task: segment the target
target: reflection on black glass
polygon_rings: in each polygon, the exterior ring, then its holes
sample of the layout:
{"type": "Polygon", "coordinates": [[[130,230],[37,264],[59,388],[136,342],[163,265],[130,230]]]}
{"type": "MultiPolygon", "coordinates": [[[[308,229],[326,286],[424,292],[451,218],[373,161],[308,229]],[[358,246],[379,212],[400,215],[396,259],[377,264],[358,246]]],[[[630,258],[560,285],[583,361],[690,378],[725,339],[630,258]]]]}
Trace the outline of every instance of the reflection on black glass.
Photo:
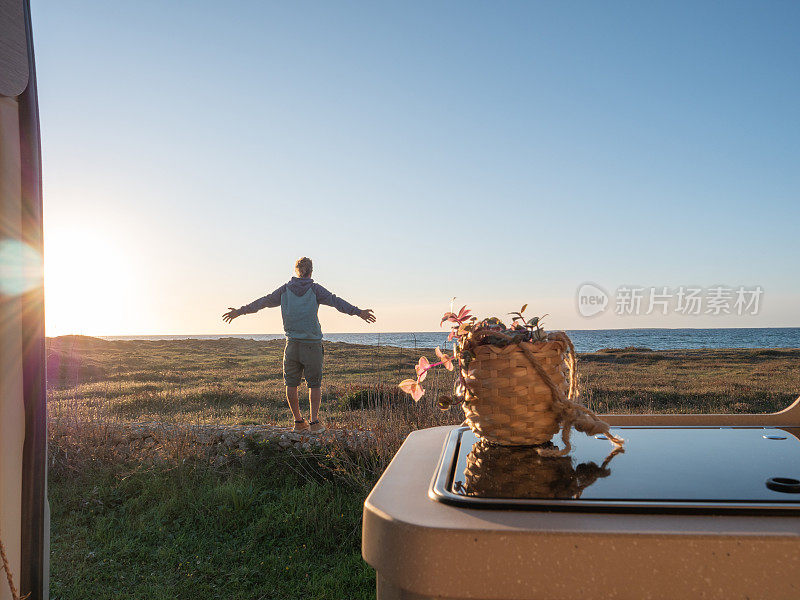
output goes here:
{"type": "Polygon", "coordinates": [[[502,498],[544,498],[573,499],[579,498],[585,489],[599,479],[611,475],[609,463],[622,449],[616,449],[599,465],[592,461],[574,465],[572,456],[543,456],[541,451],[552,443],[534,447],[504,446],[494,445],[480,439],[473,446],[467,457],[463,477],[454,482],[454,490],[459,494],[479,497],[502,498]]]}

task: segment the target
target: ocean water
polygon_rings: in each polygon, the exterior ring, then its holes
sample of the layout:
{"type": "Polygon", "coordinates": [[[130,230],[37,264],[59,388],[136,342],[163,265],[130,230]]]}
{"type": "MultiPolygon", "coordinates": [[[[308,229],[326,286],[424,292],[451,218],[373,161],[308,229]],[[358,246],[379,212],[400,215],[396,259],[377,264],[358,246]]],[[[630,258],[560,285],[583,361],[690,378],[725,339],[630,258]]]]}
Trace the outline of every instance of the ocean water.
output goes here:
{"type": "MultiPolygon", "coordinates": [[[[654,350],[684,349],[745,348],[800,348],[800,328],[725,328],[703,329],[658,329],[567,330],[568,334],[573,341],[578,352],[591,352],[606,348],[644,347],[654,350]]],[[[447,347],[447,330],[438,332],[356,333],[342,333],[324,334],[327,341],[367,345],[393,346],[407,348],[431,348],[437,346],[447,347]]],[[[284,335],[270,334],[238,334],[231,335],[101,336],[109,340],[163,340],[241,338],[260,340],[282,339],[284,335]]]]}

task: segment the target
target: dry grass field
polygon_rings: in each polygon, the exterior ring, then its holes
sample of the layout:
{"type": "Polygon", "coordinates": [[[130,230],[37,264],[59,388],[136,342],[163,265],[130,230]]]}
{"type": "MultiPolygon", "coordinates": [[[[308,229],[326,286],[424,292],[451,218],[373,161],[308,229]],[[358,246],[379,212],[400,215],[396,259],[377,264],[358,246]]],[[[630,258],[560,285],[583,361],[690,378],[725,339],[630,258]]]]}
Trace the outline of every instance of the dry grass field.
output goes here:
{"type": "MultiPolygon", "coordinates": [[[[152,341],[108,341],[75,335],[48,340],[48,373],[51,428],[63,420],[86,419],[93,421],[154,421],[163,422],[249,424],[288,422],[289,414],[285,404],[281,368],[283,342],[240,339],[152,341]]],[[[579,355],[579,381],[584,401],[595,410],[614,413],[657,412],[769,412],[784,408],[800,394],[800,350],[787,349],[650,351],[645,349],[620,349],[579,355]]],[[[395,386],[403,378],[413,376],[413,366],[422,353],[434,360],[433,351],[355,345],[326,342],[323,390],[323,417],[335,425],[368,428],[385,419],[385,413],[401,407],[413,426],[461,422],[458,408],[441,414],[430,410],[438,394],[450,390],[453,375],[439,368],[431,372],[426,383],[427,394],[416,408],[395,386]]]]}

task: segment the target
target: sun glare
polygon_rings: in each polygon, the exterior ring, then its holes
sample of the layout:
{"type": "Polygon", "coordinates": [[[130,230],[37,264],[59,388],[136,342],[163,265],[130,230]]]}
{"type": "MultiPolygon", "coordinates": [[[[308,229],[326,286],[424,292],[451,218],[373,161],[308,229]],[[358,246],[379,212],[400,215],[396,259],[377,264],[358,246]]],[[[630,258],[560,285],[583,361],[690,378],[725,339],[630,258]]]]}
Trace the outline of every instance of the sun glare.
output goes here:
{"type": "Polygon", "coordinates": [[[48,336],[69,334],[104,335],[129,332],[132,322],[139,321],[140,316],[137,312],[137,298],[142,291],[137,283],[139,276],[131,260],[131,255],[116,243],[110,235],[103,235],[95,231],[77,231],[73,229],[61,229],[46,232],[44,273],[45,277],[46,327],[48,336]]]}
{"type": "Polygon", "coordinates": [[[7,239],[0,242],[0,293],[10,296],[16,296],[29,291],[41,284],[41,258],[38,252],[20,240],[7,239]]]}

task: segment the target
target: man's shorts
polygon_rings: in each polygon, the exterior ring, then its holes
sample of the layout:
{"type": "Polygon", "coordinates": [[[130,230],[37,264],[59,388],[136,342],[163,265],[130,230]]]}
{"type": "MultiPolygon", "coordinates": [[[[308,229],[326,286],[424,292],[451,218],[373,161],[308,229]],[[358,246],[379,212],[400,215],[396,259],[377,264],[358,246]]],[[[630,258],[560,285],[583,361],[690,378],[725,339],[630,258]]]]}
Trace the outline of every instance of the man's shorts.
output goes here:
{"type": "Polygon", "coordinates": [[[284,353],[283,366],[284,379],[286,387],[298,387],[304,375],[308,388],[321,388],[323,359],[324,352],[322,341],[302,341],[289,339],[286,344],[284,353]]]}

